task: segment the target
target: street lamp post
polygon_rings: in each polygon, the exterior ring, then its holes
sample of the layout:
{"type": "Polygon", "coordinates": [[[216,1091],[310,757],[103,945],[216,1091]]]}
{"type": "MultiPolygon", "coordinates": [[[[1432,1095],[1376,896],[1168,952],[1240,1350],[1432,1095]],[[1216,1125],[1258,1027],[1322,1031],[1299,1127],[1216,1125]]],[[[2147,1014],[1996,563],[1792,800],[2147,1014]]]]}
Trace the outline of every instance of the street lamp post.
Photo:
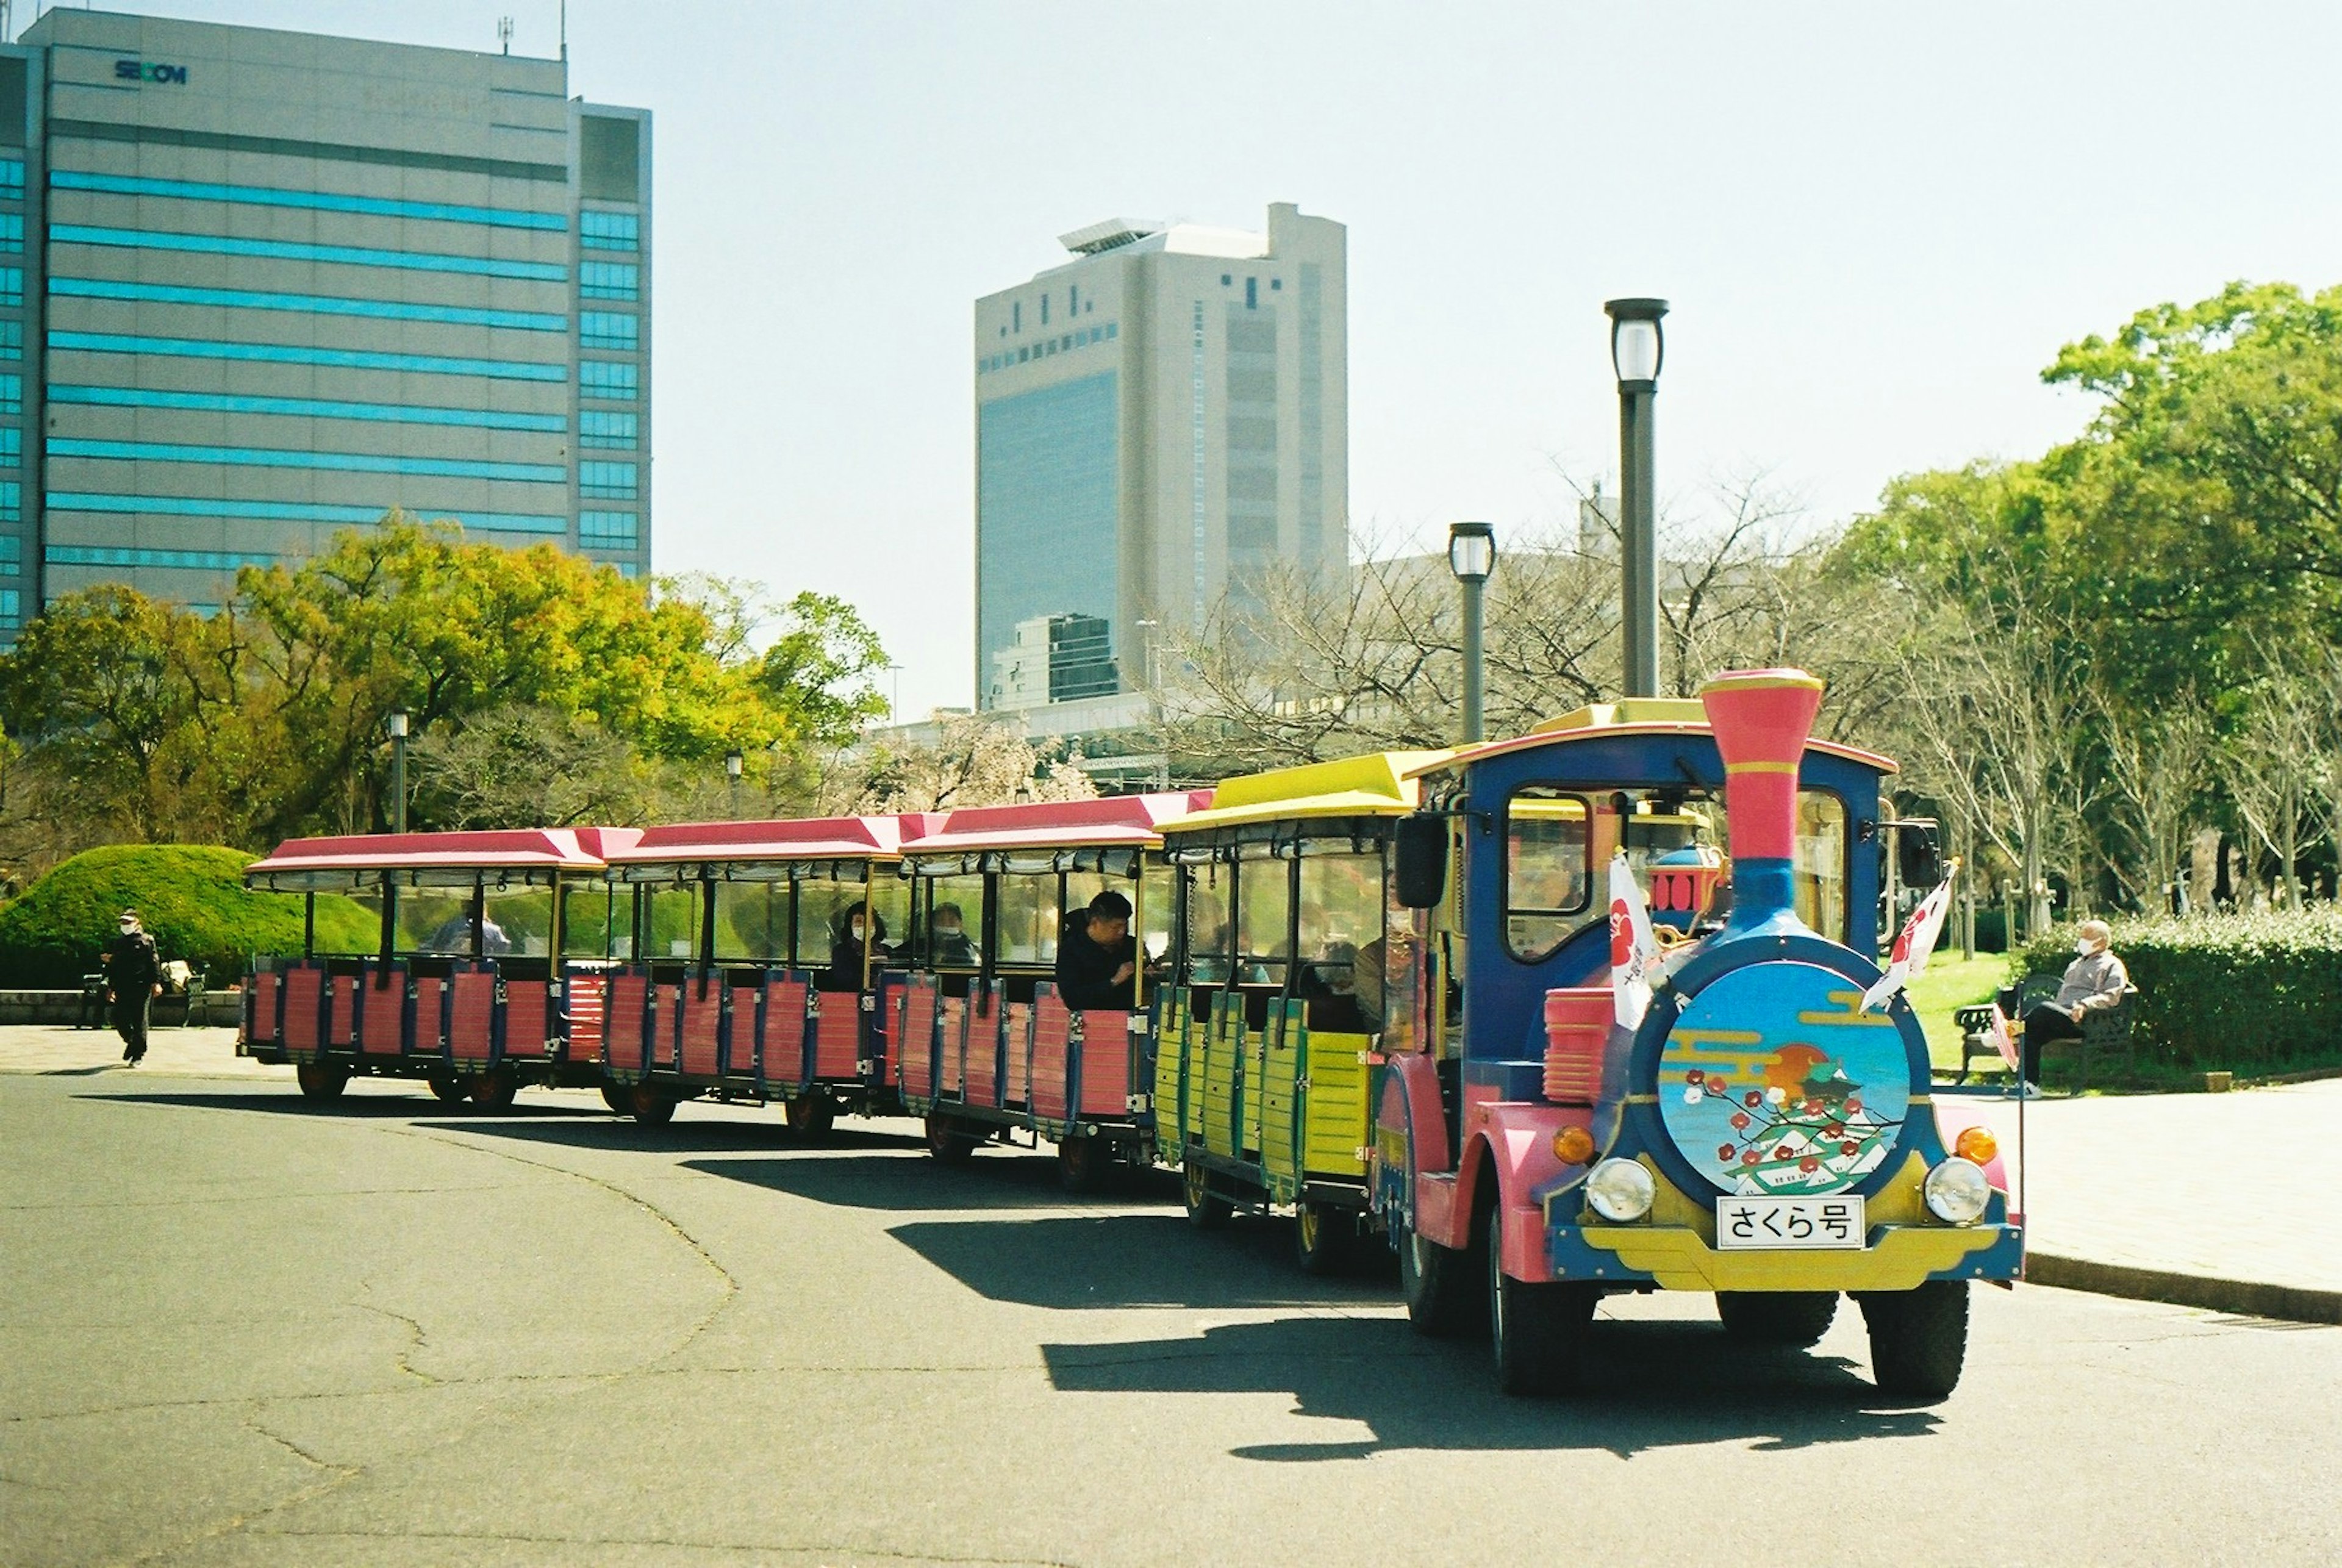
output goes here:
{"type": "Polygon", "coordinates": [[[409,721],[409,714],[401,709],[387,715],[386,725],[393,749],[393,831],[403,834],[406,829],[405,756],[409,721]]]}
{"type": "Polygon", "coordinates": [[[1463,740],[1466,744],[1485,740],[1484,590],[1495,564],[1496,553],[1492,524],[1485,522],[1458,522],[1449,528],[1448,562],[1462,588],[1464,685],[1463,740]]]}
{"type": "Polygon", "coordinates": [[[738,748],[727,752],[724,759],[725,771],[729,785],[732,813],[736,819],[739,816],[741,783],[744,770],[744,754],[738,748]]]}
{"type": "Polygon", "coordinates": [[[1655,519],[1655,398],[1664,355],[1662,320],[1669,306],[1665,299],[1625,298],[1606,301],[1604,309],[1612,321],[1611,346],[1620,400],[1623,612],[1626,695],[1653,697],[1659,694],[1657,565],[1655,519]]]}

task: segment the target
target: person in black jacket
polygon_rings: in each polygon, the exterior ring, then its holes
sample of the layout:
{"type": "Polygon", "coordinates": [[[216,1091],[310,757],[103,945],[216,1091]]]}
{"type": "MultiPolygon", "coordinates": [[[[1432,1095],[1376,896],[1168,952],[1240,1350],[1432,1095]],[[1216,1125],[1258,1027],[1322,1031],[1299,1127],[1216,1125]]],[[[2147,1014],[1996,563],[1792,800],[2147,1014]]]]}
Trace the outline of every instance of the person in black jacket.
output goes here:
{"type": "Polygon", "coordinates": [[[140,917],[135,910],[125,910],[119,917],[119,934],[105,955],[107,995],[113,1025],[125,1042],[124,1063],[135,1067],[146,1054],[149,1014],[152,1000],[160,994],[160,965],[154,939],[141,928],[140,917]]]}
{"type": "Polygon", "coordinates": [[[817,989],[834,992],[857,992],[864,988],[866,949],[872,968],[888,957],[886,941],[887,932],[883,917],[872,915],[863,902],[857,900],[843,913],[833,931],[829,970],[819,979],[817,989]]]}
{"type": "Polygon", "coordinates": [[[1131,1010],[1135,998],[1136,945],[1129,931],[1133,907],[1122,894],[1109,890],[1098,894],[1086,909],[1067,916],[1061,931],[1055,967],[1055,981],[1060,1000],[1071,1010],[1131,1010]]]}

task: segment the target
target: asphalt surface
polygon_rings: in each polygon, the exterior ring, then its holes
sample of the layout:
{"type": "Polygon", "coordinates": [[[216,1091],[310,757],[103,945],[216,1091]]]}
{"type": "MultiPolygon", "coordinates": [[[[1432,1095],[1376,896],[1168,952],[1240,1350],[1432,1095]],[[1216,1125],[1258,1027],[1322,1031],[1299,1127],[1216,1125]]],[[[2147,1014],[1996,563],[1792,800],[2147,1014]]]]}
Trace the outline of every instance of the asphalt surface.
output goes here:
{"type": "Polygon", "coordinates": [[[796,1145],[770,1113],[687,1104],[665,1130],[616,1122],[587,1094],[525,1093],[517,1114],[465,1116],[396,1085],[313,1108],[283,1084],[141,1074],[0,1077],[0,1563],[226,1564],[945,1563],[1124,1564],[1574,1562],[2329,1563],[2342,1559],[2342,1332],[2034,1288],[1978,1291],[1967,1381],[1949,1401],[1915,1408],[1877,1397],[1850,1306],[1815,1353],[1749,1352],[1726,1344],[1703,1298],[1630,1298],[1606,1307],[1600,1387],[1575,1401],[1512,1402],[1489,1391],[1481,1350],[1414,1336],[1381,1278],[1313,1282],[1292,1269],[1281,1224],[1194,1234],[1159,1182],[1091,1202],[1062,1197],[1048,1159],[989,1150],[962,1172],[932,1166],[902,1123],[850,1124],[820,1145],[796,1145]]]}

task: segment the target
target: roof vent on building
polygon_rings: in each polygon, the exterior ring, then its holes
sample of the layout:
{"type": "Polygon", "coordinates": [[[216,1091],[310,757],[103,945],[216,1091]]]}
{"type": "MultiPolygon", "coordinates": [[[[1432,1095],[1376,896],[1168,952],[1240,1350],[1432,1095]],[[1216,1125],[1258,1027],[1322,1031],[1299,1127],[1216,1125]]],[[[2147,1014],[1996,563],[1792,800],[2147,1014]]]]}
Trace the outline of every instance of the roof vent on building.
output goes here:
{"type": "Polygon", "coordinates": [[[1074,254],[1093,255],[1130,244],[1163,231],[1166,225],[1158,222],[1135,221],[1115,216],[1059,235],[1060,243],[1074,254]]]}

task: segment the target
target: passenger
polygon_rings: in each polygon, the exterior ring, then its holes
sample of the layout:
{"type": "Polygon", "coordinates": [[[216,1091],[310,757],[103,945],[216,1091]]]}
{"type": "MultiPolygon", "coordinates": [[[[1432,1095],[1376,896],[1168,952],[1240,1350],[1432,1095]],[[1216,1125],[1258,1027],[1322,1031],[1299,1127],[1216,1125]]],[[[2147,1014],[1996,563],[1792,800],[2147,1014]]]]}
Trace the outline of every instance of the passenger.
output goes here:
{"type": "Polygon", "coordinates": [[[2024,1093],[2031,1094],[2039,1082],[2042,1051],[2049,1041],[2080,1038],[2083,1021],[2089,1012],[2114,1008],[2121,1000],[2129,981],[2122,961],[2110,952],[2110,926],[2094,919],[2082,921],[2077,927],[2077,959],[2067,967],[2056,998],[2035,1007],[2025,1015],[2023,1034],[2024,1093]]]}
{"type": "Polygon", "coordinates": [[[857,900],[844,911],[834,926],[829,967],[818,983],[818,989],[834,992],[854,992],[863,989],[866,966],[874,968],[890,956],[886,943],[887,933],[883,917],[871,915],[863,902],[857,900]]]}
{"type": "Polygon", "coordinates": [[[939,967],[974,968],[978,964],[978,956],[974,944],[966,933],[962,910],[955,902],[936,904],[931,913],[929,928],[931,962],[939,967]]]}
{"type": "Polygon", "coordinates": [[[1109,890],[1099,893],[1086,909],[1067,915],[1061,930],[1055,968],[1055,981],[1060,1000],[1072,1010],[1130,1010],[1135,1000],[1136,945],[1130,935],[1132,904],[1120,893],[1109,890]]]}
{"type": "MultiPolygon", "coordinates": [[[[466,956],[471,954],[473,924],[469,914],[450,917],[433,931],[423,945],[423,952],[466,956]]],[[[492,920],[483,916],[480,924],[481,953],[485,956],[498,956],[511,952],[512,944],[508,935],[492,920]]]]}

